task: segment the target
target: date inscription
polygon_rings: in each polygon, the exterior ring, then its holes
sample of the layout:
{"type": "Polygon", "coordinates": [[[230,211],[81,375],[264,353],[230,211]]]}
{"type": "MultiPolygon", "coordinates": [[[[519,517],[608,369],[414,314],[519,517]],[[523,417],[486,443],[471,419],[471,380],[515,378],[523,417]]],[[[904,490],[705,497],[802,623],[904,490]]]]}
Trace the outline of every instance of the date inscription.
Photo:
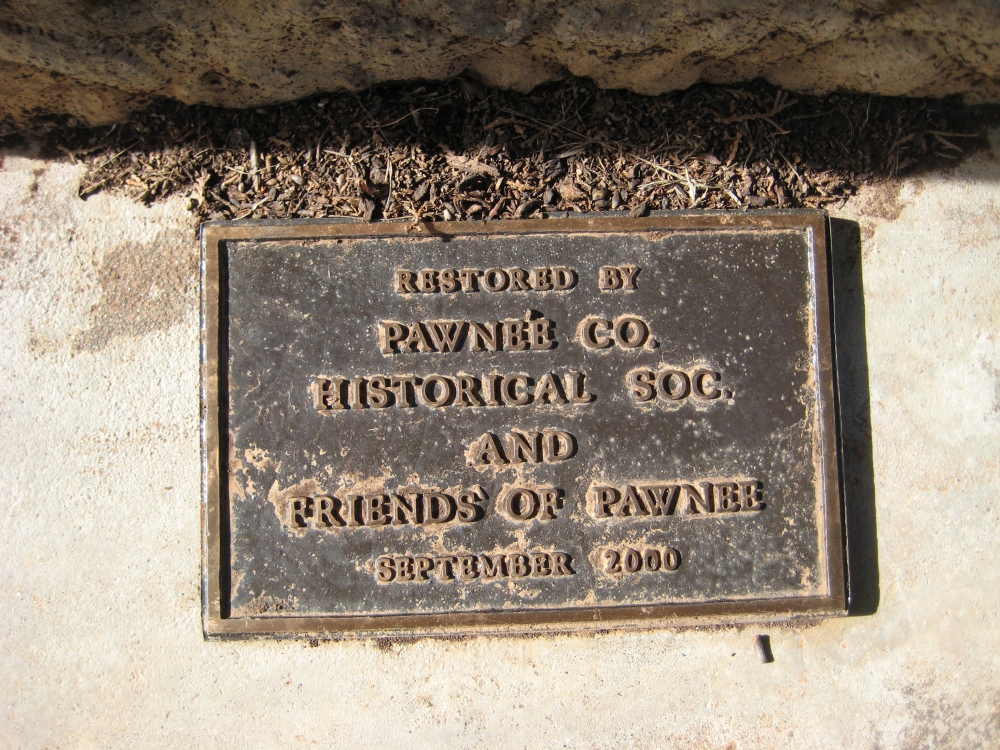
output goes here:
{"type": "Polygon", "coordinates": [[[379,583],[421,583],[430,581],[433,574],[435,581],[445,583],[462,583],[516,579],[573,576],[576,572],[571,565],[571,556],[566,552],[527,551],[483,554],[429,555],[384,555],[377,558],[375,563],[376,577],[379,583]]]}
{"type": "Polygon", "coordinates": [[[602,557],[605,562],[603,572],[607,575],[614,576],[625,574],[668,572],[673,572],[679,570],[681,563],[680,553],[677,549],[670,547],[663,549],[653,547],[641,549],[628,548],[624,549],[608,549],[604,551],[602,557]]]}

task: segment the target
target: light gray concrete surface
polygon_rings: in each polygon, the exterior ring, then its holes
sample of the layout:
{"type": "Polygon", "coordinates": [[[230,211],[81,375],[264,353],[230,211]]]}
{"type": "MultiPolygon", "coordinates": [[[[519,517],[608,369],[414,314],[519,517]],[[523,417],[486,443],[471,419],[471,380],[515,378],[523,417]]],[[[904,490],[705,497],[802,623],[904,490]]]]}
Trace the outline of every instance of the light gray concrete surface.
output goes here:
{"type": "MultiPolygon", "coordinates": [[[[200,617],[197,250],[195,226],[181,199],[146,209],[117,196],[75,197],[82,167],[7,154],[0,172],[0,373],[0,747],[144,747],[781,748],[972,748],[1000,746],[1000,350],[1000,161],[1000,136],[994,149],[955,168],[863,193],[836,213],[860,223],[864,319],[856,298],[850,319],[864,321],[870,393],[877,537],[878,605],[873,615],[797,624],[518,638],[479,638],[406,643],[204,642],[200,617]],[[753,647],[756,633],[770,633],[775,662],[762,665],[753,647]]],[[[849,448],[864,465],[864,440],[856,436],[849,448]]],[[[854,380],[854,407],[867,401],[854,380]]],[[[852,373],[865,369],[855,350],[852,373]]],[[[866,579],[875,578],[868,549],[866,579]]]]}

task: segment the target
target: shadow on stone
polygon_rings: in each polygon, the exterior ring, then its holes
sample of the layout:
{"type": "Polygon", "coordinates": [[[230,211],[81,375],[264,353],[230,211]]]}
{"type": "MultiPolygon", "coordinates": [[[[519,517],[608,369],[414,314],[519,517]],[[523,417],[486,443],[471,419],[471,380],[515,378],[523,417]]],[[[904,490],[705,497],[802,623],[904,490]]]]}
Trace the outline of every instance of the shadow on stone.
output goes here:
{"type": "Polygon", "coordinates": [[[830,219],[831,266],[835,335],[835,353],[838,383],[838,400],[842,457],[841,478],[845,503],[845,531],[847,542],[847,571],[850,583],[849,615],[855,616],[875,614],[880,598],[875,492],[864,294],[862,273],[860,228],[856,222],[839,219],[830,219]]]}

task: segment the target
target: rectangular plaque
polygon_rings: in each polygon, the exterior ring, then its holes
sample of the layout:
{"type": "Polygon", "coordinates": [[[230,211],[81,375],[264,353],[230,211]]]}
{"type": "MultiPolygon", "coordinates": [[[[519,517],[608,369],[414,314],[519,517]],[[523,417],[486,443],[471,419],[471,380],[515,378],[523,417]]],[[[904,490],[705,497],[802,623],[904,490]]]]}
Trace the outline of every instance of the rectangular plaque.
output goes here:
{"type": "Polygon", "coordinates": [[[846,605],[835,414],[825,216],[817,211],[743,214],[681,214],[636,218],[555,218],[528,221],[365,224],[321,221],[215,223],[203,227],[203,386],[205,485],[205,629],[208,636],[524,630],[669,622],[681,619],[843,613],[846,605]]]}

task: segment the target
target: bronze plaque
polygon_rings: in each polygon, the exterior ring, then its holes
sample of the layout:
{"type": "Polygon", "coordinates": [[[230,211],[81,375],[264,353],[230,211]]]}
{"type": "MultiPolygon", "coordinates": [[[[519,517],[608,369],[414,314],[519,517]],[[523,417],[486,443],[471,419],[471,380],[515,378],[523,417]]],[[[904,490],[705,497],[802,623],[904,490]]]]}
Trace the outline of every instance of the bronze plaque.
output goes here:
{"type": "Polygon", "coordinates": [[[215,223],[203,227],[203,380],[205,487],[205,627],[207,635],[520,631],[778,615],[843,613],[846,603],[835,417],[825,215],[813,211],[763,214],[679,214],[640,218],[592,217],[485,223],[377,224],[319,221],[215,223]]]}

